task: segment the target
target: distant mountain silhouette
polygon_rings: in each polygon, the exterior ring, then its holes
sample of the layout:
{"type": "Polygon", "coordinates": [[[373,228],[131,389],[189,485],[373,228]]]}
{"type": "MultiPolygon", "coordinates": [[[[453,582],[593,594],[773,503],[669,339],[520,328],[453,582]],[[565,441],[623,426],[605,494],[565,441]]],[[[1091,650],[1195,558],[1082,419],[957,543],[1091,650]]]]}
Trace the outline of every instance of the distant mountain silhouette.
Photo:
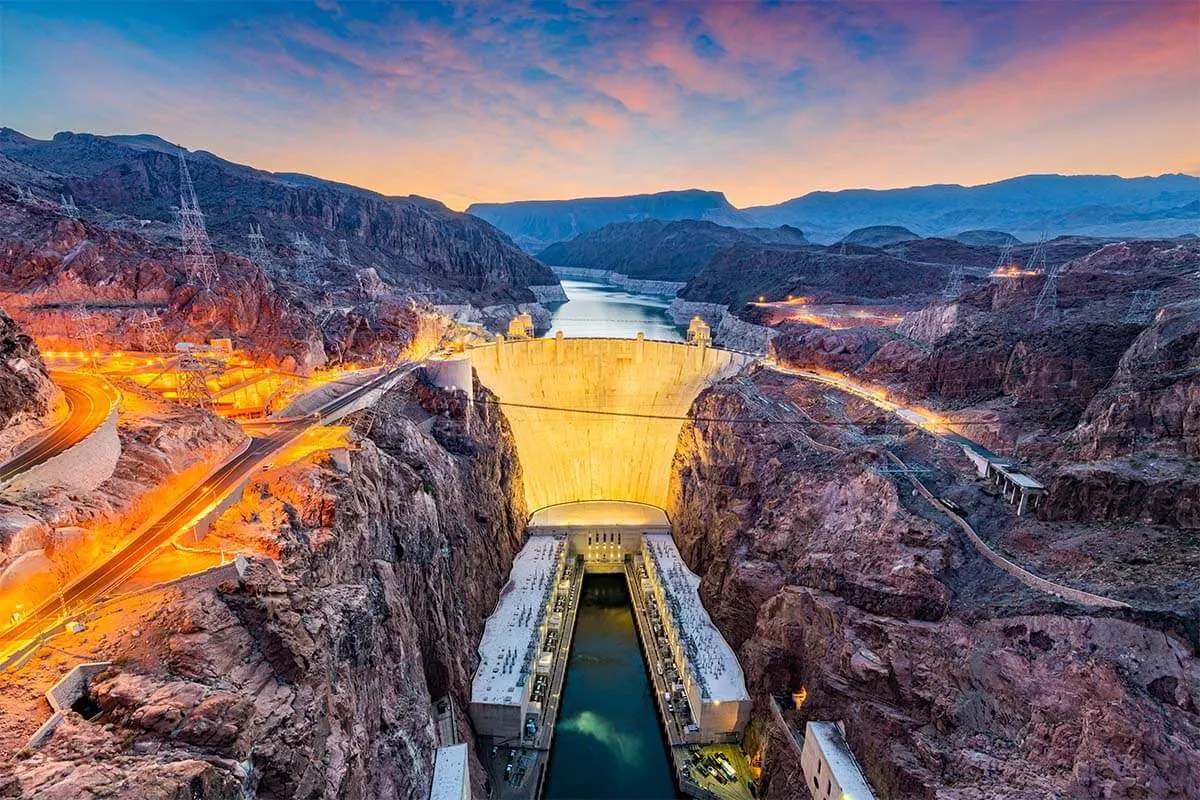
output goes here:
{"type": "Polygon", "coordinates": [[[733,207],[721,192],[690,189],[628,196],[587,198],[567,200],[523,201],[507,203],[478,203],[470,206],[466,212],[488,221],[505,232],[518,244],[530,252],[538,252],[550,244],[577,236],[614,223],[654,219],[668,221],[688,219],[710,221],[718,224],[745,227],[752,225],[753,221],[733,207]]]}
{"type": "Polygon", "coordinates": [[[988,246],[1020,245],[1020,240],[1011,234],[1003,231],[977,229],[962,231],[947,237],[967,245],[988,246]]]}
{"type": "Polygon", "coordinates": [[[875,225],[856,229],[847,234],[841,241],[847,244],[857,244],[872,247],[881,247],[902,242],[920,239],[921,237],[905,227],[892,225],[875,225]]]}
{"type": "Polygon", "coordinates": [[[918,235],[951,237],[962,231],[983,230],[1005,231],[1023,241],[1069,234],[1118,238],[1167,237],[1200,232],[1200,177],[1170,173],[1156,177],[1127,178],[1099,175],[1028,175],[972,187],[946,184],[884,190],[858,189],[807,194],[776,205],[736,209],[720,192],[692,190],[620,197],[479,204],[467,209],[505,231],[523,246],[536,252],[552,242],[567,239],[611,223],[652,219],[668,220],[699,219],[737,227],[777,227],[785,224],[800,228],[813,242],[834,243],[855,229],[885,224],[903,226],[918,235]]]}
{"type": "Polygon", "coordinates": [[[554,244],[537,254],[537,258],[547,265],[606,270],[641,279],[676,281],[688,281],[719,251],[739,243],[806,244],[803,231],[787,226],[779,228],[734,228],[696,220],[673,221],[647,220],[638,222],[612,224],[565,241],[554,244]]]}

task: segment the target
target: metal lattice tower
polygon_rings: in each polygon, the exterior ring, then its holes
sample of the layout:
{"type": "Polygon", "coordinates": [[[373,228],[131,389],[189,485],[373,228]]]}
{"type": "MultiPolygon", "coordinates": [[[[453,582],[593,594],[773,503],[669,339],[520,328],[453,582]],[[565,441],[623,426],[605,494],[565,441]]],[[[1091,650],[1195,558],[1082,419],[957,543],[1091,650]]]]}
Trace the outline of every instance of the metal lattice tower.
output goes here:
{"type": "Polygon", "coordinates": [[[1014,264],[1013,246],[1011,243],[1005,243],[1002,247],[995,269],[996,272],[1009,268],[1014,264]]]}
{"type": "Polygon", "coordinates": [[[344,239],[340,239],[338,242],[338,260],[340,264],[348,267],[352,265],[348,248],[348,242],[344,239]]]}
{"type": "Polygon", "coordinates": [[[78,219],[80,215],[79,210],[74,201],[73,195],[60,195],[60,211],[63,215],[73,219],[78,219]]]}
{"type": "Polygon", "coordinates": [[[1057,308],[1057,281],[1061,268],[1061,264],[1056,264],[1047,270],[1046,265],[1045,240],[1043,236],[1037,244],[1026,265],[1026,270],[1042,270],[1046,276],[1046,280],[1035,302],[1033,317],[1037,319],[1044,314],[1053,314],[1057,308]]]}
{"type": "Polygon", "coordinates": [[[378,405],[374,403],[358,412],[355,420],[351,428],[351,433],[357,438],[361,440],[367,438],[374,424],[377,414],[378,405]]]}
{"type": "Polygon", "coordinates": [[[943,300],[948,301],[954,301],[962,292],[964,271],[962,265],[955,265],[952,269],[949,275],[947,284],[943,290],[942,295],[943,300]]]}
{"type": "Polygon", "coordinates": [[[96,328],[92,313],[81,303],[71,305],[67,313],[70,324],[72,338],[81,343],[84,354],[84,360],[88,370],[95,370],[96,364],[94,354],[97,350],[96,339],[96,328]]]}
{"type": "Polygon", "coordinates": [[[261,266],[269,261],[269,253],[265,244],[265,238],[261,231],[261,227],[253,223],[250,223],[247,237],[250,243],[250,258],[257,264],[261,266]]]}
{"type": "Polygon", "coordinates": [[[38,204],[38,199],[30,189],[22,185],[15,185],[19,203],[27,205],[34,205],[38,204]]]}
{"type": "Polygon", "coordinates": [[[176,374],[176,397],[179,404],[204,408],[211,406],[212,400],[211,391],[208,385],[208,377],[213,368],[209,362],[188,351],[182,351],[179,358],[176,374]]]}
{"type": "Polygon", "coordinates": [[[144,310],[135,323],[138,333],[139,342],[144,352],[153,352],[162,353],[169,352],[170,348],[160,316],[157,312],[151,313],[144,310]]]}
{"type": "Polygon", "coordinates": [[[1156,290],[1135,290],[1132,295],[1130,307],[1122,319],[1124,323],[1144,324],[1150,321],[1157,304],[1158,294],[1156,290]]]}
{"type": "Polygon", "coordinates": [[[206,290],[211,290],[217,279],[217,273],[214,252],[199,205],[184,153],[182,148],[179,152],[180,174],[180,205],[178,211],[184,266],[189,282],[200,286],[206,290]]]}
{"type": "Polygon", "coordinates": [[[308,285],[316,284],[315,257],[315,247],[303,232],[293,232],[292,237],[292,245],[295,251],[295,255],[292,272],[292,276],[295,281],[308,285]]]}

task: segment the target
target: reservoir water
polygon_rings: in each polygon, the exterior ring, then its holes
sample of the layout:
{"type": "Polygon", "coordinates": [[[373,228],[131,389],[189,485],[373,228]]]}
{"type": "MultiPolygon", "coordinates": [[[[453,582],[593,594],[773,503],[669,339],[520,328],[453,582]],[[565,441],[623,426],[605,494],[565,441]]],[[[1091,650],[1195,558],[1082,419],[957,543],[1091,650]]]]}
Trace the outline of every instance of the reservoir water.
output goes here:
{"type": "Polygon", "coordinates": [[[555,734],[544,798],[548,800],[673,800],[682,796],[675,791],[666,744],[663,738],[635,628],[629,594],[623,574],[585,576],[558,724],[555,734]]]}
{"type": "Polygon", "coordinates": [[[681,329],[674,325],[668,311],[670,299],[662,296],[630,292],[615,286],[582,280],[562,279],[561,283],[568,298],[566,302],[545,304],[552,314],[550,330],[544,335],[552,338],[559,329],[568,337],[635,338],[639,330],[649,339],[680,341],[684,339],[681,329]]]}

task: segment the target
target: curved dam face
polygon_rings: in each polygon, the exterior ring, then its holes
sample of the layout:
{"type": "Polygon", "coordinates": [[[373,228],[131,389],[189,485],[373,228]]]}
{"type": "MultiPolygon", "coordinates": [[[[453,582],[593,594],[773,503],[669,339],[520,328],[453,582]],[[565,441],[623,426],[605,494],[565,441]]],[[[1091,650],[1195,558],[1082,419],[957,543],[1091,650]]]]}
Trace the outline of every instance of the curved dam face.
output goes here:
{"type": "Polygon", "coordinates": [[[671,467],[683,418],[700,391],[711,382],[732,375],[752,358],[748,355],[691,344],[633,339],[571,339],[561,338],[504,341],[471,349],[468,354],[481,382],[497,394],[513,430],[523,474],[527,506],[531,511],[560,503],[593,500],[629,501],[665,507],[671,467]]]}

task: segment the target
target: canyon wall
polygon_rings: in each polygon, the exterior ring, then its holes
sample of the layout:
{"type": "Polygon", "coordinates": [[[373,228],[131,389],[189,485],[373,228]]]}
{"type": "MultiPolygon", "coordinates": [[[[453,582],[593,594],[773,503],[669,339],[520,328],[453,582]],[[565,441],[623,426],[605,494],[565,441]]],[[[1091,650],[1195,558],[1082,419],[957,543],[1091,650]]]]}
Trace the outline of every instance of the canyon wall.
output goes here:
{"type": "MultiPolygon", "coordinates": [[[[483,401],[475,406],[468,435],[460,401],[419,386],[411,392],[451,415],[432,417],[400,390],[386,396],[369,437],[352,456],[348,474],[323,453],[265,475],[212,529],[230,547],[259,554],[241,579],[165,589],[124,611],[126,635],[95,645],[93,656],[116,664],[92,682],[91,697],[103,712],[104,726],[91,725],[72,713],[33,756],[0,770],[0,795],[39,798],[91,797],[94,791],[118,791],[122,797],[290,798],[395,798],[422,800],[428,796],[436,738],[430,702],[447,693],[465,710],[476,660],[475,647],[523,536],[525,513],[520,471],[507,426],[497,408],[483,401]],[[87,767],[97,756],[106,759],[102,773],[87,767]]],[[[481,771],[472,773],[475,797],[487,796],[481,771]]],[[[472,741],[465,715],[458,716],[458,736],[472,741]]]]}
{"type": "MultiPolygon", "coordinates": [[[[807,720],[844,720],[849,744],[881,798],[1034,798],[1038,797],[1191,798],[1200,782],[1200,667],[1194,642],[1124,610],[1089,610],[1028,588],[978,555],[951,523],[891,473],[883,450],[845,435],[837,424],[814,433],[818,446],[780,426],[706,421],[683,427],[668,507],[677,541],[688,564],[702,578],[701,595],[715,622],[739,655],[756,708],[746,744],[763,758],[763,795],[771,800],[808,800],[795,746],[807,720]]],[[[761,373],[755,379],[767,396],[794,401],[822,422],[827,415],[821,389],[761,373]]],[[[719,385],[699,398],[692,413],[706,420],[753,419],[758,412],[732,390],[719,385]]]]}

